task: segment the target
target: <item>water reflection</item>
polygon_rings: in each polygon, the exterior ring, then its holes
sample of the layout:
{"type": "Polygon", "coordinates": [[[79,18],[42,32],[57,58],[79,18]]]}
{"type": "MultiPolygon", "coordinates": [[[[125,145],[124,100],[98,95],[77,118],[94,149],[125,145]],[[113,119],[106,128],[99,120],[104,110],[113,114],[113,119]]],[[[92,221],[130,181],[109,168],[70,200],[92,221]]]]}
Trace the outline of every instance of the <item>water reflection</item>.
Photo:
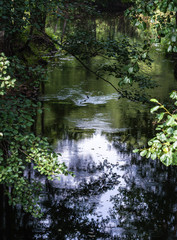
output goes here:
{"type": "Polygon", "coordinates": [[[43,209],[46,215],[40,224],[47,233],[47,239],[128,239],[176,239],[175,233],[176,225],[176,213],[177,209],[176,200],[177,195],[176,180],[176,168],[167,168],[156,162],[149,160],[140,158],[127,149],[127,144],[123,144],[116,138],[112,137],[112,141],[108,140],[105,134],[101,135],[94,133],[92,137],[85,138],[78,140],[68,140],[64,143],[57,145],[63,154],[63,158],[67,160],[69,166],[73,169],[76,174],[75,178],[68,177],[63,177],[60,182],[51,183],[47,181],[46,188],[47,186],[45,197],[43,203],[43,209]],[[121,144],[121,148],[117,147],[121,144]]]}
{"type": "MultiPolygon", "coordinates": [[[[167,168],[156,162],[142,158],[132,153],[132,142],[128,143],[126,138],[124,144],[122,141],[123,137],[131,136],[133,132],[131,129],[137,120],[134,120],[131,128],[122,128],[111,132],[109,125],[107,127],[100,122],[100,128],[94,124],[90,124],[92,131],[87,128],[87,123],[85,129],[79,128],[81,119],[74,121],[76,128],[68,130],[74,133],[67,135],[55,144],[56,151],[60,151],[67,164],[76,174],[76,178],[68,177],[63,177],[59,183],[57,182],[51,187],[52,191],[56,191],[52,198],[49,189],[48,192],[50,201],[48,200],[46,209],[50,209],[50,217],[57,219],[56,225],[61,227],[59,233],[51,226],[55,226],[54,222],[50,222],[49,232],[51,231],[50,239],[53,233],[55,239],[86,239],[168,239],[175,239],[176,193],[176,179],[175,168],[167,168]],[[101,126],[105,126],[104,130],[100,131],[101,126]],[[75,219],[79,226],[75,224],[75,219]],[[66,226],[71,225],[71,229],[66,226]],[[88,238],[88,231],[90,234],[88,238]]],[[[139,119],[146,117],[144,122],[147,123],[147,114],[138,114],[139,119]]],[[[140,132],[137,131],[135,139],[141,136],[142,127],[140,132]]]]}

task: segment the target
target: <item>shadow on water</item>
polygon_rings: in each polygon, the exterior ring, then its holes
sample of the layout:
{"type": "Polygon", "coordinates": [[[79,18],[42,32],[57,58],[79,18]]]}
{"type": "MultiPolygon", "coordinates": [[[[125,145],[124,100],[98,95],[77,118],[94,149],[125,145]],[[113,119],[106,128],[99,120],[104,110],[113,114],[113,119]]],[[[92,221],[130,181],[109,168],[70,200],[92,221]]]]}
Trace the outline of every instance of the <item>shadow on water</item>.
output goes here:
{"type": "MultiPolygon", "coordinates": [[[[152,121],[148,107],[142,104],[132,103],[124,99],[118,100],[118,97],[112,89],[104,83],[98,81],[92,76],[79,67],[73,59],[63,59],[56,68],[49,68],[49,81],[45,86],[45,93],[41,98],[44,108],[42,115],[37,119],[38,133],[42,133],[50,139],[56,151],[63,155],[58,159],[64,162],[75,173],[75,177],[67,176],[61,176],[61,181],[51,182],[45,179],[41,178],[45,190],[41,195],[40,202],[44,216],[40,219],[34,219],[26,214],[18,207],[13,210],[7,206],[6,199],[1,199],[3,215],[1,227],[3,240],[72,240],[103,239],[138,240],[177,239],[177,206],[176,167],[165,167],[157,161],[142,158],[131,151],[138,146],[144,146],[148,138],[152,137],[153,132],[152,121]]],[[[165,99],[176,84],[173,75],[173,64],[159,55],[152,67],[150,74],[160,82],[160,87],[154,90],[153,94],[165,99]]],[[[110,28],[109,24],[105,23],[104,28],[110,28]]]]}

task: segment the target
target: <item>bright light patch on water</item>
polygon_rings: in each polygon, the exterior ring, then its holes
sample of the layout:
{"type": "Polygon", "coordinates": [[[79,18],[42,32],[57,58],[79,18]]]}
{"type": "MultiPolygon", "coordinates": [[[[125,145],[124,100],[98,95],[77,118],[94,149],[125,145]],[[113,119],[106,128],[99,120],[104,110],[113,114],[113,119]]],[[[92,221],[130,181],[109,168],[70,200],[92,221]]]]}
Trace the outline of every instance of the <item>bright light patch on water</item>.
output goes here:
{"type": "Polygon", "coordinates": [[[105,136],[97,133],[95,133],[92,138],[87,138],[77,141],[71,140],[73,141],[66,140],[59,142],[58,143],[57,151],[62,153],[62,159],[70,166],[74,164],[76,169],[77,169],[77,164],[85,164],[80,160],[87,160],[89,165],[90,162],[96,164],[103,163],[106,159],[109,163],[114,164],[118,164],[119,161],[123,161],[122,157],[118,153],[117,149],[115,149],[111,143],[107,140],[105,136]],[[75,157],[73,162],[71,158],[75,157]],[[92,161],[89,161],[89,159],[92,160],[92,161]]]}

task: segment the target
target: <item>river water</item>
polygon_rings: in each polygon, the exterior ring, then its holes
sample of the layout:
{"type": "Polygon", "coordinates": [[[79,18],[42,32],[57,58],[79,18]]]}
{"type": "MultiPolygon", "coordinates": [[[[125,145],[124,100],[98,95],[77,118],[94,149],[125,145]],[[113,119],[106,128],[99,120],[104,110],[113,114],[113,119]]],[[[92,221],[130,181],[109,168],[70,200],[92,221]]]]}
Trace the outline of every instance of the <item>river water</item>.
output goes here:
{"type": "MultiPolygon", "coordinates": [[[[49,81],[45,85],[44,93],[41,99],[43,103],[44,110],[37,123],[38,131],[48,137],[52,143],[56,152],[61,153],[59,160],[65,162],[69,169],[73,171],[76,176],[61,176],[61,181],[48,182],[44,179],[45,190],[41,197],[41,205],[45,216],[39,220],[31,217],[21,222],[14,232],[14,239],[45,239],[50,240],[121,239],[143,240],[150,239],[176,239],[177,219],[177,202],[176,167],[166,167],[157,161],[143,158],[132,152],[138,146],[143,146],[153,133],[152,126],[152,117],[149,112],[149,107],[140,103],[134,103],[124,99],[118,99],[117,93],[106,83],[98,80],[71,57],[63,57],[57,62],[55,57],[48,68],[49,81]]],[[[168,98],[169,94],[176,86],[176,81],[174,77],[174,63],[167,59],[157,50],[151,54],[155,58],[151,69],[144,70],[159,83],[159,87],[151,91],[152,96],[162,100],[168,98]]],[[[118,26],[107,21],[102,21],[106,34],[113,34],[118,37],[121,33],[118,26]]]]}
{"type": "MultiPolygon", "coordinates": [[[[76,177],[66,176],[61,176],[61,182],[48,183],[47,191],[48,197],[44,196],[44,207],[47,217],[39,223],[45,230],[45,235],[44,232],[34,235],[40,239],[65,239],[70,240],[79,239],[176,239],[177,217],[177,208],[176,168],[166,167],[157,161],[147,160],[131,152],[137,146],[143,146],[152,135],[152,120],[147,106],[140,103],[133,103],[125,99],[118,99],[117,92],[104,82],[99,81],[90,73],[82,67],[71,57],[62,57],[59,62],[52,61],[49,70],[49,81],[45,86],[45,93],[42,98],[45,110],[38,124],[41,132],[50,138],[56,151],[62,154],[60,160],[65,162],[74,173],[76,177]]],[[[151,68],[143,69],[158,82],[159,87],[151,91],[152,96],[162,100],[167,98],[176,85],[173,72],[173,62],[167,59],[156,49],[152,54],[154,61],[151,68]]],[[[104,34],[111,35],[115,38],[122,34],[118,26],[110,21],[102,21],[99,26],[103,24],[104,34]]],[[[91,68],[94,63],[90,62],[91,68]]]]}

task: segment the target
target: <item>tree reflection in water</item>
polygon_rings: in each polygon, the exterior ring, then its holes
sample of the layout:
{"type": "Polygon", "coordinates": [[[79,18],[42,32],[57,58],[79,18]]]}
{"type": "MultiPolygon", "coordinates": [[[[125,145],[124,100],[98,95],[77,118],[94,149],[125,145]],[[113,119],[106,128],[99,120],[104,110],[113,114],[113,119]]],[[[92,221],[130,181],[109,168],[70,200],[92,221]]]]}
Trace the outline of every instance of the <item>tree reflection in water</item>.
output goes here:
{"type": "MultiPolygon", "coordinates": [[[[44,179],[40,179],[46,187],[44,194],[41,197],[41,204],[44,214],[42,219],[35,219],[25,214],[18,208],[15,212],[15,218],[9,218],[9,237],[4,239],[12,240],[21,239],[29,240],[36,239],[65,240],[100,239],[139,239],[143,240],[154,239],[175,239],[176,219],[177,206],[176,203],[177,196],[176,181],[176,167],[171,167],[167,168],[158,162],[141,158],[137,155],[132,153],[131,146],[126,143],[121,143],[119,140],[125,132],[104,134],[100,136],[111,145],[111,151],[117,151],[117,158],[119,162],[111,163],[105,160],[98,164],[96,162],[94,167],[91,172],[89,165],[85,166],[84,162],[85,156],[81,161],[79,168],[75,168],[76,172],[76,177],[72,179],[67,178],[57,182],[52,183],[44,179]]],[[[81,157],[78,150],[79,146],[79,142],[82,142],[81,133],[78,141],[77,139],[77,147],[73,143],[68,145],[70,150],[75,149],[75,159],[81,157]]],[[[90,154],[89,158],[90,164],[95,161],[90,154]]]]}
{"type": "Polygon", "coordinates": [[[177,208],[176,201],[177,197],[176,178],[176,167],[170,167],[168,168],[156,162],[149,161],[145,159],[139,161],[135,156],[132,156],[131,161],[129,165],[124,166],[125,173],[123,177],[126,183],[125,187],[120,187],[118,194],[112,197],[111,200],[114,206],[110,213],[112,217],[118,220],[119,227],[123,227],[125,231],[121,239],[176,239],[176,216],[177,208]]]}
{"type": "MultiPolygon", "coordinates": [[[[176,189],[176,168],[172,167],[168,168],[151,160],[143,159],[131,153],[132,151],[125,145],[115,140],[114,146],[121,144],[122,159],[127,159],[123,164],[111,164],[105,161],[102,165],[95,169],[94,174],[88,178],[83,178],[82,181],[78,181],[75,187],[71,187],[65,183],[65,187],[57,185],[59,183],[52,184],[48,181],[46,191],[49,196],[43,200],[43,207],[45,216],[36,229],[40,229],[42,225],[41,240],[45,231],[48,239],[106,239],[144,239],[175,239],[176,213],[177,208],[176,203],[177,192],[176,189]],[[106,204],[100,199],[108,192],[113,194],[108,201],[109,208],[105,210],[106,204]],[[96,172],[97,178],[92,177],[96,172]],[[120,175],[116,172],[121,169],[120,175]]],[[[39,239],[40,234],[36,234],[36,239],[39,239]]],[[[120,153],[120,148],[116,148],[119,155],[120,153]]],[[[84,175],[88,176],[87,170],[84,175]]]]}

